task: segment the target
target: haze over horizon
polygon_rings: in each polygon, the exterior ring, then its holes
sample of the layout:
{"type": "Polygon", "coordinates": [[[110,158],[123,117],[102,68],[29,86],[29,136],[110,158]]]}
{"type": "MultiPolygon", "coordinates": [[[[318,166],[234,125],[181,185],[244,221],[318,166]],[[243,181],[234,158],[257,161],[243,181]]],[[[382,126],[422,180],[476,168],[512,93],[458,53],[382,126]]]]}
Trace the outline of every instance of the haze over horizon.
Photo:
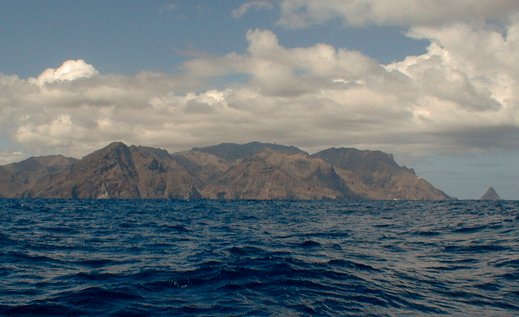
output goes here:
{"type": "Polygon", "coordinates": [[[519,98],[516,88],[519,80],[519,1],[462,0],[445,3],[433,0],[376,1],[372,0],[328,1],[294,0],[264,1],[113,1],[87,0],[69,1],[3,0],[0,14],[0,165],[22,160],[30,156],[57,154],[80,157],[114,141],[164,148],[171,152],[226,142],[244,143],[256,141],[298,146],[311,153],[330,147],[351,147],[384,151],[393,154],[399,164],[414,168],[416,172],[450,195],[460,198],[478,198],[492,185],[503,199],[519,199],[517,163],[519,159],[519,98]]]}

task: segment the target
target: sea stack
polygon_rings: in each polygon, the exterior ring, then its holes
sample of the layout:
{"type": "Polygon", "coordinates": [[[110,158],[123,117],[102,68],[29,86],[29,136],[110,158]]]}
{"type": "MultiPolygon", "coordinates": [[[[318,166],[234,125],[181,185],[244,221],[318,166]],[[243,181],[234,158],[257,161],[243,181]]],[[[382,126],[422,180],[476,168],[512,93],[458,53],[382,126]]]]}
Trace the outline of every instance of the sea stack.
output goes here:
{"type": "Polygon", "coordinates": [[[481,198],[481,200],[501,200],[500,196],[497,194],[496,190],[492,187],[490,187],[481,198]]]}

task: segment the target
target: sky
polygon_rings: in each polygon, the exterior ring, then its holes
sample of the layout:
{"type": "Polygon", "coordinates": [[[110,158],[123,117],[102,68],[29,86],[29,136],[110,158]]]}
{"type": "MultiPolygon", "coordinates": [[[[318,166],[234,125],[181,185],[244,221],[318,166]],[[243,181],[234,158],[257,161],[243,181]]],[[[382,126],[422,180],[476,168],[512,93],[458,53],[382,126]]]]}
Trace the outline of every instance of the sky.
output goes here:
{"type": "Polygon", "coordinates": [[[256,141],[295,145],[311,153],[330,147],[351,147],[391,152],[399,164],[414,168],[417,173],[448,194],[461,199],[477,199],[492,185],[504,199],[519,199],[519,53],[519,1],[513,0],[319,0],[225,0],[220,1],[170,0],[0,0],[0,164],[6,164],[34,156],[60,154],[79,158],[114,141],[163,148],[173,152],[224,142],[246,143],[256,141]]]}

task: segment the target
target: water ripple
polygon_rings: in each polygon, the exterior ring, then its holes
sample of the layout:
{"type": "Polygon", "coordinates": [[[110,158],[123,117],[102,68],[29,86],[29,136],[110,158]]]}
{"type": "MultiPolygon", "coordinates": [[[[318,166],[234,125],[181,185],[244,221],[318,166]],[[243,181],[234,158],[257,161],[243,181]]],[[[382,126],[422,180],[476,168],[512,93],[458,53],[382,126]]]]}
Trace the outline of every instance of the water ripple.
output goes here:
{"type": "Polygon", "coordinates": [[[228,316],[315,315],[325,316],[504,315],[519,315],[519,226],[519,203],[464,201],[434,202],[342,202],[246,201],[230,202],[208,201],[144,201],[0,200],[0,315],[17,316],[37,315],[46,316],[94,315],[133,316],[149,315],[160,316],[224,315],[228,316]]]}

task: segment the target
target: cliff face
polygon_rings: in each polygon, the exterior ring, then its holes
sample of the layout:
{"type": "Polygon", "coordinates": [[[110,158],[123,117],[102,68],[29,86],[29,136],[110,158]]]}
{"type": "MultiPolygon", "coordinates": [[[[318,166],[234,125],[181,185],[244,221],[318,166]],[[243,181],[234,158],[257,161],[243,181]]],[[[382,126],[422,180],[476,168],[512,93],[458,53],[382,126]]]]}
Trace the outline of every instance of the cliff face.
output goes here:
{"type": "Polygon", "coordinates": [[[447,195],[416,175],[413,170],[398,166],[391,156],[379,151],[361,151],[354,149],[330,149],[311,155],[297,148],[282,145],[253,142],[248,144],[223,144],[180,153],[170,154],[164,150],[138,146],[129,147],[122,143],[113,143],[79,160],[59,156],[39,157],[0,167],[0,197],[95,198],[162,198],[185,199],[207,198],[216,199],[420,199],[434,200],[449,199],[447,195]]]}
{"type": "Polygon", "coordinates": [[[333,148],[314,154],[313,157],[319,157],[331,165],[335,166],[338,173],[352,191],[367,199],[382,200],[390,200],[394,199],[409,200],[440,200],[449,198],[446,194],[434,187],[421,177],[416,176],[414,170],[399,166],[394,160],[392,155],[379,151],[362,151],[350,148],[333,148]]]}

